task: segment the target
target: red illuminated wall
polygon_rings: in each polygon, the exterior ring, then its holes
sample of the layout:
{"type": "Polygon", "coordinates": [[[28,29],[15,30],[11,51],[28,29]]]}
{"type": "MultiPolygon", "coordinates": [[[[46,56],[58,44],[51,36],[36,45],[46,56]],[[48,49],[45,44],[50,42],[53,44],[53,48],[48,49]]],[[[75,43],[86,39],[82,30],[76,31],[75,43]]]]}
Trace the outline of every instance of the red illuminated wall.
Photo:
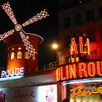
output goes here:
{"type": "MultiPolygon", "coordinates": [[[[87,24],[89,23],[83,25],[83,26],[74,27],[73,29],[69,29],[71,28],[63,30],[59,32],[60,42],[62,47],[61,51],[61,55],[65,58],[64,61],[65,64],[67,62],[65,57],[70,56],[70,50],[69,46],[70,48],[70,43],[67,42],[74,36],[72,35],[76,33],[76,36],[75,36],[77,39],[77,34],[80,33],[84,34],[82,35],[86,34],[87,37],[89,37],[90,43],[90,52],[92,55],[95,51],[97,54],[97,59],[102,59],[102,55],[101,50],[102,52],[102,45],[101,47],[102,41],[102,37],[101,33],[102,33],[101,31],[102,27],[101,29],[102,25],[102,21],[100,19],[99,21],[95,21],[91,23],[87,24]],[[95,36],[94,40],[93,41],[91,40],[92,36],[89,35],[89,30],[94,30],[95,36]],[[70,36],[70,39],[68,39],[68,36],[70,36]]],[[[94,59],[93,57],[92,59],[94,59]]]]}

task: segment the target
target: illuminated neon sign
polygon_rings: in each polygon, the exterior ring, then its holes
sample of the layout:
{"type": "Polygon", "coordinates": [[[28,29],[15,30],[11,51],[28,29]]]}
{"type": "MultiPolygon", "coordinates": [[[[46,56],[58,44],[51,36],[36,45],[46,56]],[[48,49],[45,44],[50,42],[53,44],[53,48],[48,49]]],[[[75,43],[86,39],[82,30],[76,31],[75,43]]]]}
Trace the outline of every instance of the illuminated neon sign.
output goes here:
{"type": "Polygon", "coordinates": [[[95,94],[102,94],[102,86],[101,86],[96,89],[95,88],[94,86],[92,89],[93,90],[86,90],[82,87],[84,86],[79,86],[77,87],[76,87],[70,90],[71,94],[71,97],[75,98],[73,97],[78,96],[85,96],[95,94]]]}
{"type": "Polygon", "coordinates": [[[13,70],[2,71],[1,74],[1,78],[7,78],[15,76],[23,76],[24,74],[24,67],[20,67],[22,68],[16,68],[13,70]]]}
{"type": "Polygon", "coordinates": [[[83,62],[71,64],[59,67],[58,69],[57,67],[56,74],[56,81],[61,81],[75,79],[90,78],[98,77],[102,77],[102,61],[93,61],[89,62],[83,62]]]}
{"type": "Polygon", "coordinates": [[[86,41],[83,41],[83,37],[80,36],[79,39],[79,45],[77,43],[75,38],[72,38],[71,41],[71,46],[70,51],[71,55],[78,54],[78,50],[80,54],[86,54],[90,55],[90,51],[89,38],[86,38],[86,41]],[[78,48],[79,47],[79,50],[78,48]]]}
{"type": "Polygon", "coordinates": [[[85,55],[89,56],[90,54],[90,47],[89,38],[85,38],[81,36],[80,35],[78,39],[77,40],[74,36],[71,40],[70,48],[71,62],[78,62],[79,60],[79,54],[80,56],[80,57],[87,56],[85,55]]]}

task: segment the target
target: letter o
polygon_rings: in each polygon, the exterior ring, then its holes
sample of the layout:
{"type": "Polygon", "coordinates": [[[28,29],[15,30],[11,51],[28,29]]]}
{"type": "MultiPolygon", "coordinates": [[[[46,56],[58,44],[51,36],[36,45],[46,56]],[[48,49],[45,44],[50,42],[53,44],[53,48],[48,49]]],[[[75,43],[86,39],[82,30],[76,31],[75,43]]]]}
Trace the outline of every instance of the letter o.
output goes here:
{"type": "Polygon", "coordinates": [[[95,71],[96,73],[95,68],[95,63],[94,62],[90,62],[88,65],[88,74],[90,77],[94,77],[95,75],[95,71]]]}

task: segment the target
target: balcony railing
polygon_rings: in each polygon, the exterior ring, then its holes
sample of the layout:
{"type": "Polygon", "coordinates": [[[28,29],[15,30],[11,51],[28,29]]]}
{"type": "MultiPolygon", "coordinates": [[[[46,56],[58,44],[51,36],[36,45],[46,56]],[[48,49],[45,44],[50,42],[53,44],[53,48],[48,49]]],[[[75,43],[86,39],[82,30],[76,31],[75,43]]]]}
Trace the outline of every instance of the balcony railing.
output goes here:
{"type": "Polygon", "coordinates": [[[50,64],[38,66],[38,72],[45,71],[52,70],[57,68],[57,61],[53,61],[53,62],[48,63],[50,64]]]}
{"type": "MultiPolygon", "coordinates": [[[[50,62],[49,64],[38,66],[38,68],[37,72],[41,72],[51,70],[56,69],[58,64],[57,61],[52,61],[54,62],[50,62]]],[[[0,67],[0,72],[5,69],[6,71],[6,68],[2,67],[0,67]]]]}

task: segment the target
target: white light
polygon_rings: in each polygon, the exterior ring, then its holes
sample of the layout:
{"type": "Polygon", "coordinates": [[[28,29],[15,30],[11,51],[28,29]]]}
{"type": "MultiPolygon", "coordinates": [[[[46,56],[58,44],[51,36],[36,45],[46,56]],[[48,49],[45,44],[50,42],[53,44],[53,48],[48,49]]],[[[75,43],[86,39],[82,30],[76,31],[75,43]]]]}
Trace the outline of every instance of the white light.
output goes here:
{"type": "Polygon", "coordinates": [[[19,24],[18,23],[15,27],[15,30],[18,31],[22,30],[22,26],[19,24]]]}
{"type": "Polygon", "coordinates": [[[37,93],[38,97],[36,102],[42,102],[43,99],[43,102],[57,102],[57,85],[45,85],[43,86],[38,87],[38,92],[37,93]]]}
{"type": "Polygon", "coordinates": [[[89,102],[94,102],[90,100],[89,102]]]}
{"type": "Polygon", "coordinates": [[[16,19],[10,6],[9,2],[6,3],[0,6],[4,9],[4,10],[7,15],[8,15],[12,22],[16,25],[17,23],[16,19]]]}
{"type": "Polygon", "coordinates": [[[26,36],[27,39],[29,39],[29,36],[26,36]]]}
{"type": "Polygon", "coordinates": [[[52,46],[53,49],[57,49],[58,48],[58,44],[54,43],[52,46]]]}
{"type": "Polygon", "coordinates": [[[19,47],[18,50],[21,50],[23,48],[19,47]]]}
{"type": "Polygon", "coordinates": [[[85,100],[83,100],[83,102],[88,102],[85,100]]]}
{"type": "Polygon", "coordinates": [[[11,76],[13,77],[4,78],[0,78],[0,81],[5,81],[10,80],[23,78],[25,76],[11,76]]]}
{"type": "Polygon", "coordinates": [[[72,84],[82,83],[95,82],[102,82],[102,78],[89,78],[85,79],[73,80],[65,82],[63,82],[63,85],[72,84]]]}
{"type": "Polygon", "coordinates": [[[12,52],[14,49],[15,48],[12,48],[12,52]]]}
{"type": "Polygon", "coordinates": [[[14,30],[14,29],[7,32],[3,33],[5,34],[0,35],[0,41],[1,41],[8,37],[9,36],[14,34],[14,30]]]}
{"type": "Polygon", "coordinates": [[[79,100],[78,98],[77,102],[81,102],[80,98],[79,100]]]}
{"type": "Polygon", "coordinates": [[[13,51],[11,54],[11,59],[15,59],[14,58],[15,55],[13,51]]]}
{"type": "Polygon", "coordinates": [[[50,15],[48,13],[44,8],[44,10],[39,13],[38,13],[34,16],[28,20],[24,23],[22,25],[23,27],[33,23],[38,21],[39,20],[40,20],[50,15]]]}

